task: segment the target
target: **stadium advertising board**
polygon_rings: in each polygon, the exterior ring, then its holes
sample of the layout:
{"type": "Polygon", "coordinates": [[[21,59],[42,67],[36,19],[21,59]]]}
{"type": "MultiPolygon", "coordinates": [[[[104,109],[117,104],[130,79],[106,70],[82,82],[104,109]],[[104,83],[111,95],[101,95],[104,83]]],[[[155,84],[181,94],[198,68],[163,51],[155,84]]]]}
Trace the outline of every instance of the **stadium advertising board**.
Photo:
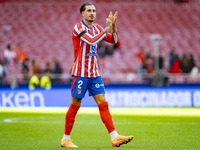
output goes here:
{"type": "MultiPolygon", "coordinates": [[[[113,107],[200,107],[200,88],[131,88],[115,88],[108,87],[106,90],[106,96],[110,106],[113,107]]],[[[22,89],[17,89],[13,90],[9,89],[0,89],[0,107],[68,107],[71,101],[71,97],[70,88],[60,88],[58,89],[53,89],[49,90],[39,89],[34,90],[22,89]]],[[[85,97],[82,101],[82,106],[86,107],[90,107],[97,106],[95,102],[92,98],[88,96],[87,92],[85,97]]]]}

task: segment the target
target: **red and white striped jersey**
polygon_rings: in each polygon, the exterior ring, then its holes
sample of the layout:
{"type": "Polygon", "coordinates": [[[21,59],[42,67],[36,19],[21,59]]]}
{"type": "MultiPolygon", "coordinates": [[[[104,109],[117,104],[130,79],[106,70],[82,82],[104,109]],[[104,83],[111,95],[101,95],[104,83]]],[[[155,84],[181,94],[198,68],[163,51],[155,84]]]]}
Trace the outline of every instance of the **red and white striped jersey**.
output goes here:
{"type": "Polygon", "coordinates": [[[106,34],[103,29],[102,27],[97,24],[93,24],[92,28],[90,28],[82,21],[74,25],[74,27],[72,33],[72,37],[74,49],[74,58],[75,56],[74,64],[72,70],[72,75],[82,77],[92,78],[100,76],[97,59],[98,53],[98,43],[102,40],[104,40],[110,43],[117,43],[118,39],[118,37],[117,33],[111,33],[113,34],[108,33],[106,34]]]}

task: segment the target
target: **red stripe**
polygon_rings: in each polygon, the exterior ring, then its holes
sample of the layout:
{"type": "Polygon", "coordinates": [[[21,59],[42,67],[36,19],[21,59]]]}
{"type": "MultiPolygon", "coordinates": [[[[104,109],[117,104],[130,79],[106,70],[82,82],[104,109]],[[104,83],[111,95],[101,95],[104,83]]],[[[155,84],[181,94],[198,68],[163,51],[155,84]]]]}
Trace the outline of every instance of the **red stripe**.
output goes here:
{"type": "Polygon", "coordinates": [[[104,33],[105,32],[101,32],[101,33],[96,36],[97,37],[91,38],[85,34],[81,36],[83,37],[88,41],[92,43],[96,42],[104,33]]]}
{"type": "Polygon", "coordinates": [[[81,76],[81,72],[82,68],[81,64],[82,62],[82,55],[83,47],[83,43],[82,41],[81,48],[79,50],[78,56],[79,54],[78,58],[79,56],[78,63],[78,71],[77,76],[81,76]]]}
{"type": "Polygon", "coordinates": [[[91,66],[90,73],[91,71],[91,77],[94,77],[93,66],[94,68],[94,57],[92,57],[91,66]]]}
{"type": "Polygon", "coordinates": [[[74,94],[74,88],[77,77],[75,76],[74,75],[73,80],[72,91],[74,94]]]}
{"type": "Polygon", "coordinates": [[[95,74],[97,78],[98,74],[98,68],[96,67],[98,67],[96,62],[95,65],[95,74]]]}

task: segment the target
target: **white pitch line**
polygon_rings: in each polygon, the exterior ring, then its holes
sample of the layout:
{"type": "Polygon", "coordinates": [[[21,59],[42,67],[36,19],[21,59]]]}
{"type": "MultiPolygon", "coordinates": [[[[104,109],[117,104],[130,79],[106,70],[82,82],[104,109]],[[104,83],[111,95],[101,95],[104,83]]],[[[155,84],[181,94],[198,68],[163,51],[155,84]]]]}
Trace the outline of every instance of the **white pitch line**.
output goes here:
{"type": "MultiPolygon", "coordinates": [[[[51,124],[49,123],[53,124],[64,123],[64,119],[62,122],[61,120],[57,121],[50,121],[46,120],[50,117],[40,116],[38,117],[25,117],[9,118],[3,119],[3,122],[8,123],[42,123],[47,124],[45,123],[51,124]],[[38,119],[44,119],[42,120],[36,120],[38,119]]],[[[127,120],[123,120],[122,122],[115,122],[115,124],[133,124],[131,125],[137,124],[144,125],[149,124],[153,125],[151,124],[157,124],[170,125],[174,124],[172,125],[184,125],[182,124],[193,125],[200,124],[200,123],[194,122],[180,122],[182,123],[176,122],[147,122],[149,121],[145,122],[131,122],[127,120]]],[[[89,122],[87,122],[87,124],[98,124],[100,122],[91,121],[89,122]]],[[[86,124],[85,122],[80,121],[76,121],[78,122],[75,122],[75,124],[86,124]]]]}
{"type": "MultiPolygon", "coordinates": [[[[125,107],[120,108],[114,107],[110,107],[110,110],[111,114],[116,115],[137,115],[156,116],[195,116],[200,117],[200,108],[152,108],[151,106],[151,108],[125,107]]],[[[47,113],[62,114],[66,114],[68,108],[60,107],[45,107],[41,108],[2,108],[1,107],[0,112],[26,113],[47,113]]],[[[99,114],[99,111],[97,107],[81,107],[79,111],[77,112],[80,114],[99,114]]]]}

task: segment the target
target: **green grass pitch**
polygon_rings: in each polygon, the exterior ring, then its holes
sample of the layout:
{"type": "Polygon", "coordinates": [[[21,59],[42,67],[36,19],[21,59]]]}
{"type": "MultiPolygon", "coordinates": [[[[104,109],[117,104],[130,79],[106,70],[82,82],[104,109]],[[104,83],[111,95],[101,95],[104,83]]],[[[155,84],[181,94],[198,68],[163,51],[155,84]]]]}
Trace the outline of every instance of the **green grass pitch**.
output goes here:
{"type": "MultiPolygon", "coordinates": [[[[140,149],[164,150],[169,149],[200,149],[200,108],[110,108],[111,114],[112,114],[116,129],[119,134],[128,135],[133,135],[134,139],[129,143],[117,148],[112,147],[109,135],[105,127],[101,121],[98,111],[98,108],[83,108],[81,107],[77,115],[75,123],[71,135],[71,139],[73,139],[73,143],[79,146],[78,149],[82,150],[100,150],[123,149],[125,150],[140,149]]],[[[52,150],[67,149],[60,147],[60,141],[64,132],[64,123],[66,108],[0,108],[0,150],[52,150]]],[[[66,148],[70,150],[75,148],[66,148]]]]}

